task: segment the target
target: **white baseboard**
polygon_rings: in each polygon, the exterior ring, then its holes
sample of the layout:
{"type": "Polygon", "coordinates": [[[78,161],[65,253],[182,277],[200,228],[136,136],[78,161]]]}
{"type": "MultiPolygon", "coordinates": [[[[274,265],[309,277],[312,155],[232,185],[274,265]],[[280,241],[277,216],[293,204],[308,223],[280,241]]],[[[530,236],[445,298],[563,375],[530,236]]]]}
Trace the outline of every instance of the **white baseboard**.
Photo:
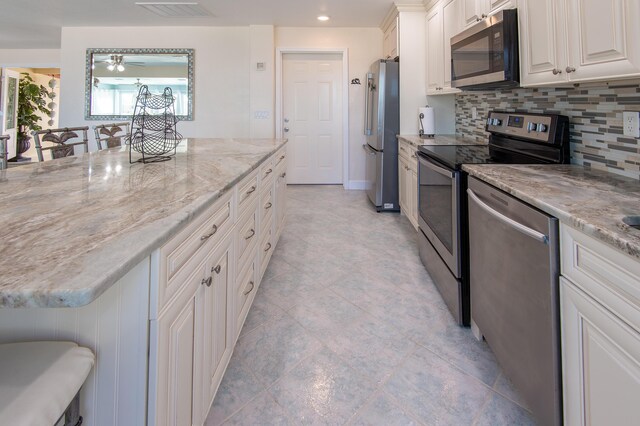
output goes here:
{"type": "Polygon", "coordinates": [[[367,182],[365,181],[356,181],[350,180],[352,181],[349,181],[345,189],[350,190],[366,190],[366,186],[367,182]]]}

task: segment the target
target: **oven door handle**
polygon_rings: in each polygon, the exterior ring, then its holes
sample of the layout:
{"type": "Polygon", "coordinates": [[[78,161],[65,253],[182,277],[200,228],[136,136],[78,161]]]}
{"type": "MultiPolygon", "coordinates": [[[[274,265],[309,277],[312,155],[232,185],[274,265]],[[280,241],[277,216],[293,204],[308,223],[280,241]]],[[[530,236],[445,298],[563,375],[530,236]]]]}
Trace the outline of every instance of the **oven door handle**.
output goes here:
{"type": "Polygon", "coordinates": [[[468,187],[467,193],[472,201],[473,201],[486,212],[498,220],[520,232],[525,235],[530,237],[544,244],[549,244],[549,237],[514,220],[493,209],[488,205],[481,201],[479,197],[468,187]]]}
{"type": "Polygon", "coordinates": [[[450,178],[454,178],[455,176],[455,172],[451,170],[438,166],[432,162],[419,155],[418,158],[421,164],[422,164],[436,172],[440,174],[450,178]]]}

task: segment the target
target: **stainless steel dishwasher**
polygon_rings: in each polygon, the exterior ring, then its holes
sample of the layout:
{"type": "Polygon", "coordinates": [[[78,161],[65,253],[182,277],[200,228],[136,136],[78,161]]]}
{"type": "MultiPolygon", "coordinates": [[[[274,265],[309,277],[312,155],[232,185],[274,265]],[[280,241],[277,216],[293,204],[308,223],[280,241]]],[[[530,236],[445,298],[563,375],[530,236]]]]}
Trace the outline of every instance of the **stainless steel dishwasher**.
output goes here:
{"type": "Polygon", "coordinates": [[[469,178],[468,190],[471,314],[472,326],[485,338],[503,369],[521,395],[539,423],[545,425],[562,425],[562,402],[559,307],[559,265],[558,220],[475,178],[469,178]]]}

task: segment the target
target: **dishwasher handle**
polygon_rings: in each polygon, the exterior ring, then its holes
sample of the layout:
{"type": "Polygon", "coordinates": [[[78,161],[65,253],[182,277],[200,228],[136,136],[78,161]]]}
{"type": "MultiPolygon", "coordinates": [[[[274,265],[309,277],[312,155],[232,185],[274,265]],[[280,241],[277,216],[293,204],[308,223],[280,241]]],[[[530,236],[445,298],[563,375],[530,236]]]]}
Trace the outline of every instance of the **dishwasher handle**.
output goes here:
{"type": "Polygon", "coordinates": [[[493,209],[482,201],[480,199],[469,187],[467,193],[470,199],[476,203],[480,207],[496,219],[513,228],[525,235],[530,237],[544,244],[549,244],[549,237],[514,220],[493,209]]]}

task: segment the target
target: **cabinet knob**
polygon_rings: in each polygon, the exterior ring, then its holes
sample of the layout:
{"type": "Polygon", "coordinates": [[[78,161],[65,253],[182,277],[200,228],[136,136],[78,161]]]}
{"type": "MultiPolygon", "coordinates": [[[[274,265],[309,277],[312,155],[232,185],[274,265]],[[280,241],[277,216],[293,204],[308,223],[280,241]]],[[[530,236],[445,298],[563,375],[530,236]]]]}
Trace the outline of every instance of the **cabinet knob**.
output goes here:
{"type": "Polygon", "coordinates": [[[217,266],[211,269],[211,272],[216,272],[214,273],[219,274],[221,271],[221,265],[217,265],[217,266]]]}
{"type": "Polygon", "coordinates": [[[287,172],[283,173],[279,176],[282,178],[285,178],[286,177],[286,173],[287,172]]]}
{"type": "Polygon", "coordinates": [[[567,66],[565,70],[567,73],[571,73],[576,71],[577,70],[573,67],[571,67],[567,66]]]}
{"type": "Polygon", "coordinates": [[[557,69],[554,68],[552,71],[553,74],[556,75],[561,74],[562,72],[561,70],[557,69]]]}
{"type": "Polygon", "coordinates": [[[487,18],[487,14],[484,14],[484,12],[481,16],[481,18],[487,18]]]}
{"type": "Polygon", "coordinates": [[[212,276],[210,276],[206,279],[203,279],[201,283],[201,285],[207,285],[205,286],[210,287],[212,283],[212,276]]]}

